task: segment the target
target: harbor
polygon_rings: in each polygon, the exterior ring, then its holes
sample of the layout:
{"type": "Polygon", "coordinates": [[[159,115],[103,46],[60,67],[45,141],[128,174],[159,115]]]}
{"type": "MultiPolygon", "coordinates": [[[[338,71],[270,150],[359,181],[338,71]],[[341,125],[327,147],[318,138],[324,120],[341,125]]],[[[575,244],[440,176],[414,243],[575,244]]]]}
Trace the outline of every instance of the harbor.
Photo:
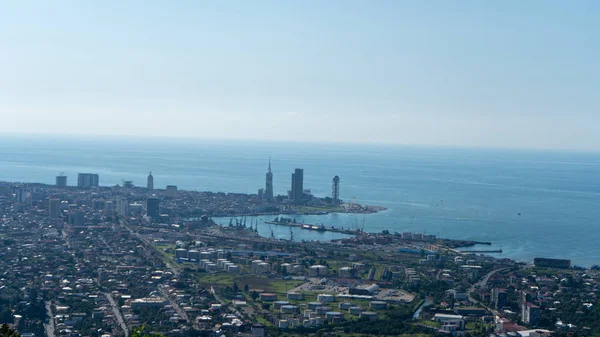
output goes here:
{"type": "Polygon", "coordinates": [[[331,227],[327,227],[322,224],[318,225],[314,225],[302,223],[298,223],[291,221],[265,221],[266,224],[272,225],[292,227],[298,228],[306,230],[316,231],[323,232],[331,232],[352,235],[358,234],[362,232],[360,229],[353,230],[340,228],[331,227]]]}

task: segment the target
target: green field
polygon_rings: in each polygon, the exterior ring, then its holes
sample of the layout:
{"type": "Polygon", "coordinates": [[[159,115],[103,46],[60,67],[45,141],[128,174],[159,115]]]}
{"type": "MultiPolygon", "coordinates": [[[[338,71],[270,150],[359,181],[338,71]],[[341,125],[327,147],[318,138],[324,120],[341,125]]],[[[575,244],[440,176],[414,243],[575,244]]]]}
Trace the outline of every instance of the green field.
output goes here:
{"type": "Polygon", "coordinates": [[[438,328],[440,328],[440,323],[438,322],[426,319],[423,319],[415,321],[414,322],[413,324],[423,325],[438,328]]]}
{"type": "Polygon", "coordinates": [[[467,322],[465,327],[467,331],[468,330],[478,330],[482,328],[483,327],[488,327],[488,324],[485,324],[481,322],[467,322]]]}
{"type": "Polygon", "coordinates": [[[304,281],[288,280],[274,279],[252,275],[229,274],[223,273],[218,273],[216,274],[204,274],[199,277],[198,282],[202,285],[207,286],[232,286],[235,282],[240,289],[244,289],[245,285],[248,285],[249,289],[258,289],[267,292],[272,292],[284,295],[285,297],[286,291],[286,285],[288,291],[304,283],[304,281]]]}
{"type": "Polygon", "coordinates": [[[163,261],[172,265],[175,265],[175,254],[173,253],[169,253],[165,252],[165,249],[172,248],[174,248],[170,246],[154,245],[152,245],[163,257],[163,261]]]}

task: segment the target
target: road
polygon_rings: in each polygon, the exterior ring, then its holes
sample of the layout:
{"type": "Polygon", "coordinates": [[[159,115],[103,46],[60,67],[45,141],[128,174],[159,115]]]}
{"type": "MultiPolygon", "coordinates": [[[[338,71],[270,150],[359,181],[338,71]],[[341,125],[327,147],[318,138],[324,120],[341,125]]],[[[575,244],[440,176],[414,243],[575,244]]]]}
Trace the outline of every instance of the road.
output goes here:
{"type": "Polygon", "coordinates": [[[471,303],[479,304],[487,308],[487,306],[479,301],[475,299],[471,296],[471,293],[475,291],[476,288],[486,287],[489,280],[494,274],[499,272],[502,271],[510,269],[511,268],[504,267],[506,268],[501,268],[493,270],[486,274],[484,278],[470,287],[468,293],[469,301],[473,302],[471,303]]]}
{"type": "Polygon", "coordinates": [[[496,273],[502,271],[510,269],[511,268],[505,267],[503,268],[501,268],[493,270],[487,274],[486,275],[482,280],[476,283],[472,286],[472,288],[477,287],[483,287],[487,286],[487,283],[491,277],[492,276],[496,273]]]}
{"type": "Polygon", "coordinates": [[[217,295],[215,290],[214,287],[211,286],[210,291],[217,301],[218,301],[223,305],[227,304],[226,303],[225,301],[218,297],[218,295],[217,295]]]}
{"type": "Polygon", "coordinates": [[[413,315],[413,320],[417,320],[420,318],[420,314],[423,309],[424,308],[433,304],[433,302],[431,299],[427,298],[426,298],[413,315]]]}
{"type": "Polygon", "coordinates": [[[191,322],[187,314],[179,305],[168,293],[165,288],[161,285],[159,285],[158,289],[162,296],[168,300],[173,308],[181,318],[183,318],[189,325],[191,322]]]}
{"type": "MultiPolygon", "coordinates": [[[[124,228],[128,231],[139,240],[142,242],[145,249],[154,253],[158,257],[160,256],[160,252],[158,252],[155,246],[141,235],[133,230],[129,227],[125,220],[121,220],[121,224],[123,228],[124,228]]],[[[169,269],[177,278],[179,275],[179,270],[174,266],[167,261],[165,261],[161,259],[164,263],[168,270],[169,269]]]]}
{"type": "Polygon", "coordinates": [[[45,330],[46,336],[47,337],[53,337],[55,336],[54,315],[53,317],[52,307],[51,309],[52,302],[50,301],[46,301],[45,304],[46,311],[49,318],[49,322],[44,324],[43,325],[45,330]]]}
{"type": "Polygon", "coordinates": [[[120,312],[118,307],[111,294],[107,292],[104,294],[108,300],[111,306],[113,313],[117,319],[117,320],[123,331],[125,337],[129,337],[129,332],[125,322],[120,312]]]}
{"type": "MultiPolygon", "coordinates": [[[[228,303],[226,301],[221,299],[216,293],[215,289],[211,285],[210,291],[218,302],[222,305],[224,306],[228,303]]],[[[243,318],[244,316],[243,314],[234,307],[232,306],[229,307],[230,311],[234,313],[238,318],[243,318]]]]}

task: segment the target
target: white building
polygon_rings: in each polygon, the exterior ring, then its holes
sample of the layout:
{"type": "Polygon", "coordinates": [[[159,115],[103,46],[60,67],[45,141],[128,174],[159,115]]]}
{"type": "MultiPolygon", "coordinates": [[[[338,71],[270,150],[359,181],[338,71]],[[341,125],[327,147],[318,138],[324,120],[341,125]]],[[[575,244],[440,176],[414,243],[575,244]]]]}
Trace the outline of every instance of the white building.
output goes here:
{"type": "Polygon", "coordinates": [[[439,314],[435,314],[433,320],[440,323],[441,327],[440,330],[449,331],[464,330],[465,325],[465,321],[463,316],[459,315],[439,314]]]}

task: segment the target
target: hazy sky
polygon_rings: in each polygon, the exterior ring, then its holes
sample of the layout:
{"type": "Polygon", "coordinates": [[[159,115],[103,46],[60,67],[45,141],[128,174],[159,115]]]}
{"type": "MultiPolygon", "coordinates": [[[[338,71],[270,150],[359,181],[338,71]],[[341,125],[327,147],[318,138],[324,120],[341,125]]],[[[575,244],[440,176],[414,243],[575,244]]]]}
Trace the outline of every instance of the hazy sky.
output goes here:
{"type": "Polygon", "coordinates": [[[349,0],[289,1],[107,1],[24,1],[0,0],[0,132],[98,134],[255,139],[265,139],[516,147],[600,149],[600,1],[353,1],[349,0]]]}

